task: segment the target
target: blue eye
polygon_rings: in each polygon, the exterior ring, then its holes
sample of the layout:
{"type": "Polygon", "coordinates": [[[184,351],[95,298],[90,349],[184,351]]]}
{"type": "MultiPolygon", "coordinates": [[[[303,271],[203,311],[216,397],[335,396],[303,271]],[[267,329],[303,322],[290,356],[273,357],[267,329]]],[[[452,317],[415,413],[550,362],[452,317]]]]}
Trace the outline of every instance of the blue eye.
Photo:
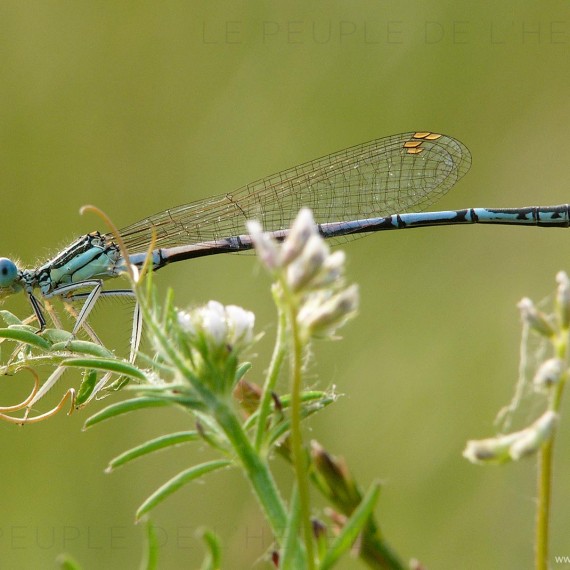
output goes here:
{"type": "Polygon", "coordinates": [[[0,258],[0,287],[7,287],[13,284],[18,275],[18,270],[15,264],[10,259],[4,258],[0,258]]]}

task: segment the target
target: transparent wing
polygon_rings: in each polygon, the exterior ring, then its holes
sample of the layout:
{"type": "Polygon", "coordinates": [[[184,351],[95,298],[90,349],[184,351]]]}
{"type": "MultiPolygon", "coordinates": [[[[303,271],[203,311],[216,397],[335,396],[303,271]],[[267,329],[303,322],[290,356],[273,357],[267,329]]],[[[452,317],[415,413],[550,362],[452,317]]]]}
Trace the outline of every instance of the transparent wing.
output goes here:
{"type": "MultiPolygon", "coordinates": [[[[245,233],[245,221],[255,219],[261,222],[265,230],[270,231],[288,228],[302,205],[311,208],[317,223],[345,221],[384,216],[413,210],[418,211],[425,209],[447,192],[469,169],[471,162],[470,152],[462,143],[449,136],[428,132],[410,132],[383,138],[349,148],[286,170],[259,180],[233,192],[179,206],[148,217],[120,231],[127,247],[132,252],[144,250],[149,244],[153,226],[157,234],[157,247],[167,247],[213,241],[245,233]]],[[[344,241],[352,237],[345,236],[335,241],[344,241]]]]}

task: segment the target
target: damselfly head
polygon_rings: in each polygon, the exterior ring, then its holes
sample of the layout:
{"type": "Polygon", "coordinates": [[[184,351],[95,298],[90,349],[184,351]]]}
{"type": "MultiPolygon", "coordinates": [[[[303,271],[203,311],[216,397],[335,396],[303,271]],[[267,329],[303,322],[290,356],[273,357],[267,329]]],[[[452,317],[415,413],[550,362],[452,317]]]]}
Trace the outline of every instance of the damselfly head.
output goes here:
{"type": "Polygon", "coordinates": [[[19,281],[19,272],[15,263],[11,260],[7,258],[0,258],[0,299],[5,297],[20,290],[22,287],[19,281]]]}

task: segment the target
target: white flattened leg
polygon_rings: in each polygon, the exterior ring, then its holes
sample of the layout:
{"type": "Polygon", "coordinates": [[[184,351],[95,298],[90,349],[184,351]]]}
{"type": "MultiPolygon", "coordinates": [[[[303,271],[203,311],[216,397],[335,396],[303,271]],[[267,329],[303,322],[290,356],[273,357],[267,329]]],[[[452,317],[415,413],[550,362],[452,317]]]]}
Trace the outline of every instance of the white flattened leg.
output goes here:
{"type": "Polygon", "coordinates": [[[82,297],[83,295],[74,295],[73,292],[84,288],[92,288],[91,292],[84,294],[85,301],[77,317],[72,333],[75,336],[87,318],[94,307],[98,299],[101,294],[103,285],[101,280],[90,280],[61,286],[43,296],[47,299],[58,296],[64,301],[67,299],[71,300],[82,297]]]}
{"type": "MultiPolygon", "coordinates": [[[[133,364],[139,347],[142,335],[142,317],[138,303],[136,303],[133,313],[133,320],[130,344],[130,353],[129,362],[133,364]]],[[[111,290],[101,291],[97,298],[122,297],[127,297],[135,299],[134,291],[127,289],[121,290],[111,290]]],[[[67,297],[67,300],[72,301],[76,301],[82,299],[88,299],[90,294],[88,293],[78,293],[67,297]]],[[[87,324],[84,319],[83,326],[85,327],[87,324]]]]}
{"type": "Polygon", "coordinates": [[[133,314],[133,324],[130,344],[131,346],[129,361],[133,365],[139,348],[142,335],[142,315],[139,304],[137,301],[133,314]]]}

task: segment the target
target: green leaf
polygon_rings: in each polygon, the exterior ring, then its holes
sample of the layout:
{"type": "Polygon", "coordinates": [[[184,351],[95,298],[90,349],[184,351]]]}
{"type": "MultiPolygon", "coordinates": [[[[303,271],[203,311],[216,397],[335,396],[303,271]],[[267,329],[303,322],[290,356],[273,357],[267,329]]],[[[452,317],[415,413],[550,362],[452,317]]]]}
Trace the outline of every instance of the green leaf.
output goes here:
{"type": "Polygon", "coordinates": [[[136,520],[138,521],[145,514],[151,510],[180,488],[190,482],[208,473],[225,467],[231,465],[231,461],[225,460],[215,460],[194,466],[180,473],[168,481],[153,493],[139,508],[136,513],[136,520]]]}
{"type": "Polygon", "coordinates": [[[12,313],[6,310],[0,310],[0,317],[4,322],[7,326],[14,325],[22,324],[22,321],[16,316],[12,313]]]}
{"type": "Polygon", "coordinates": [[[204,410],[205,408],[203,401],[184,385],[146,385],[142,386],[128,386],[126,390],[132,389],[143,397],[159,398],[165,402],[171,404],[175,404],[193,410],[204,410]]]}
{"type": "Polygon", "coordinates": [[[113,359],[114,357],[113,353],[101,345],[93,342],[80,340],[66,340],[62,342],[58,342],[52,346],[52,351],[62,350],[95,356],[104,358],[113,359]]]}
{"type": "Polygon", "coordinates": [[[208,553],[201,567],[201,570],[219,570],[221,567],[221,545],[219,537],[212,531],[206,529],[200,531],[201,537],[204,541],[208,550],[208,553]]]}
{"type": "MultiPolygon", "coordinates": [[[[310,390],[312,391],[303,391],[301,394],[301,403],[312,403],[316,401],[321,401],[323,407],[332,403],[336,400],[335,396],[328,392],[324,391],[310,390]]],[[[289,394],[279,396],[281,404],[284,409],[290,407],[291,403],[291,395],[289,394]]]]}
{"type": "Polygon", "coordinates": [[[235,383],[239,382],[252,367],[252,363],[250,362],[243,362],[238,366],[235,377],[235,383]]]}
{"type": "MultiPolygon", "coordinates": [[[[310,409],[312,414],[320,409],[325,407],[336,401],[336,397],[329,392],[321,391],[305,391],[301,393],[301,402],[305,405],[305,409],[310,409]]],[[[258,411],[254,411],[247,419],[244,424],[244,428],[248,429],[257,422],[258,411]]],[[[291,398],[290,394],[279,396],[280,405],[282,409],[290,408],[291,398]]]]}
{"type": "Polygon", "coordinates": [[[149,520],[146,525],[146,548],[143,559],[140,565],[140,570],[156,570],[158,567],[158,561],[159,543],[154,524],[149,520]]]}
{"type": "Polygon", "coordinates": [[[42,337],[45,338],[52,343],[59,343],[67,341],[73,339],[73,335],[69,332],[61,329],[50,328],[46,329],[42,332],[42,337]]]}
{"type": "Polygon", "coordinates": [[[17,325],[9,328],[0,329],[0,338],[5,338],[23,343],[45,351],[49,351],[52,345],[46,340],[34,332],[20,327],[17,325]]]}
{"type": "Polygon", "coordinates": [[[76,406],[81,406],[91,395],[96,384],[97,378],[97,372],[94,370],[86,370],[83,377],[82,381],[80,385],[76,399],[76,406]]]}
{"type": "Polygon", "coordinates": [[[131,377],[146,382],[147,380],[145,374],[135,366],[125,361],[117,359],[93,358],[71,358],[62,361],[61,365],[67,367],[75,367],[92,369],[105,372],[110,372],[131,377]]]}
{"type": "Polygon", "coordinates": [[[125,386],[129,384],[131,379],[127,377],[122,376],[105,386],[104,391],[108,393],[122,390],[125,386]]]}
{"type": "Polygon", "coordinates": [[[125,401],[116,403],[109,406],[87,419],[84,425],[84,430],[96,424],[114,417],[137,410],[154,407],[163,407],[169,405],[169,402],[158,398],[135,398],[125,401]]]}
{"type": "Polygon", "coordinates": [[[350,549],[372,514],[375,505],[379,496],[380,490],[380,483],[374,482],[363,498],[359,505],[354,511],[339,534],[334,540],[327,554],[321,563],[320,570],[328,570],[350,549]]]}
{"type": "Polygon", "coordinates": [[[299,528],[301,517],[297,486],[295,485],[292,495],[290,505],[288,516],[287,525],[285,529],[284,539],[280,553],[279,568],[283,570],[296,570],[297,564],[300,559],[304,560],[304,554],[300,548],[302,543],[299,536],[299,528]]]}
{"type": "Polygon", "coordinates": [[[33,326],[22,322],[20,323],[12,324],[7,327],[13,330],[22,330],[31,332],[39,335],[40,333],[37,326],[33,326]]]}
{"type": "MultiPolygon", "coordinates": [[[[304,401],[301,410],[301,421],[305,420],[306,418],[323,409],[327,406],[336,401],[337,400],[329,395],[327,395],[320,400],[313,400],[313,397],[308,398],[308,403],[304,401]]],[[[285,418],[270,429],[266,438],[270,445],[273,445],[290,430],[290,418],[285,418]]],[[[286,399],[287,406],[289,406],[290,399],[286,399]]]]}
{"type": "Polygon", "coordinates": [[[196,441],[200,437],[197,431],[186,431],[166,435],[150,440],[121,454],[110,461],[106,471],[109,472],[133,460],[162,449],[178,445],[192,441],[196,441]]]}

